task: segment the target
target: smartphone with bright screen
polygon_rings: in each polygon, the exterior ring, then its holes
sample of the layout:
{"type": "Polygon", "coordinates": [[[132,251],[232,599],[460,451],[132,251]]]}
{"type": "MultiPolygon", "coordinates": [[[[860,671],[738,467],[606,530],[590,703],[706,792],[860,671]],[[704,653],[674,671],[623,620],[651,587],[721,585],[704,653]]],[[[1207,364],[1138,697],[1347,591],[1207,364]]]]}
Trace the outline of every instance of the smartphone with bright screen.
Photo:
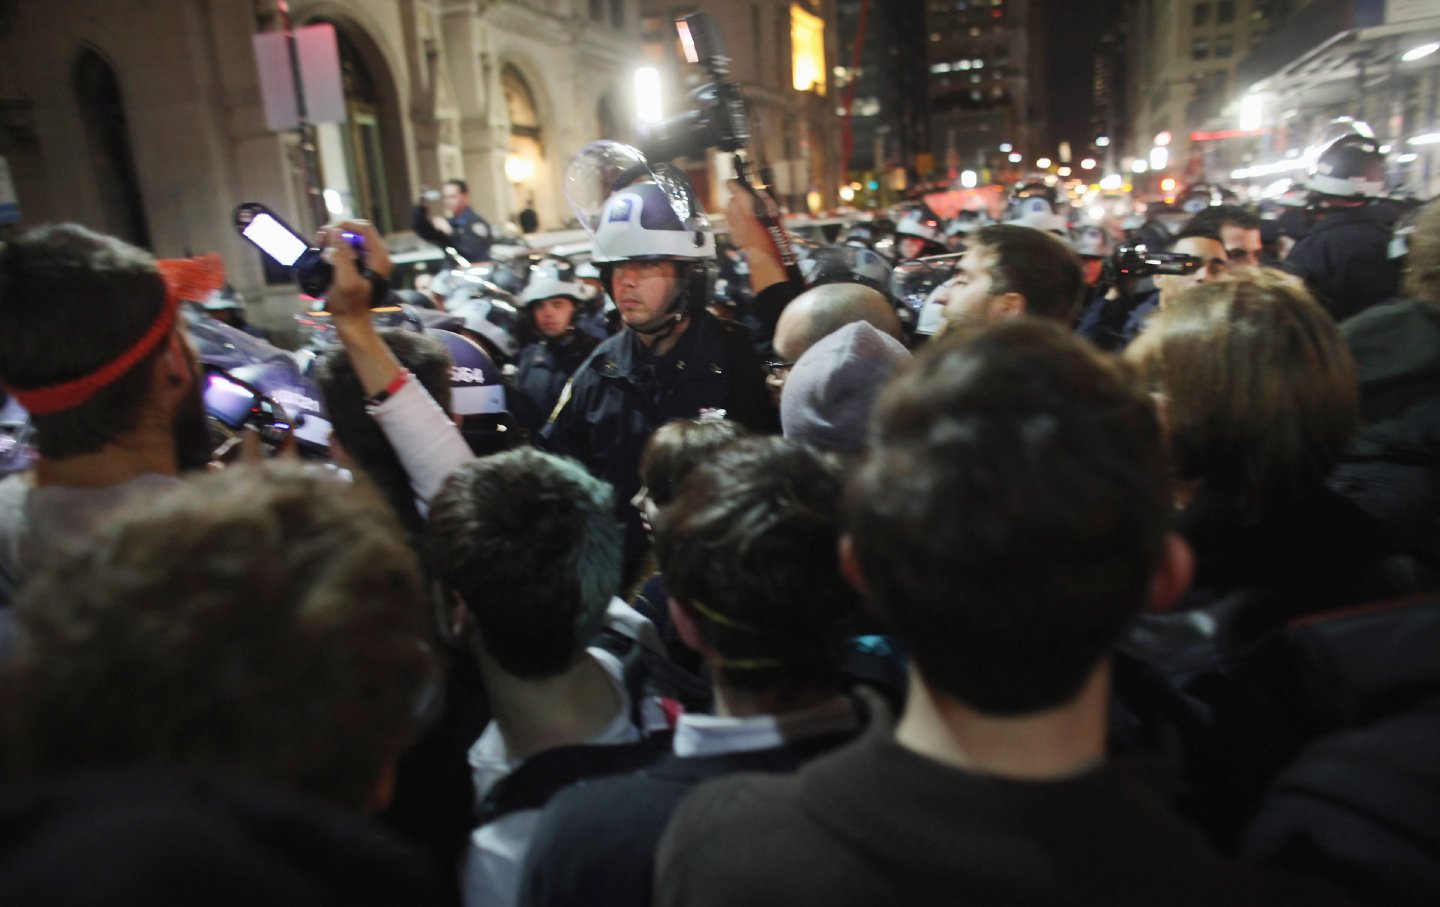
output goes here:
{"type": "Polygon", "coordinates": [[[209,376],[203,396],[206,412],[232,428],[238,428],[243,424],[256,404],[255,394],[249,389],[222,374],[211,372],[209,376]]]}
{"type": "Polygon", "coordinates": [[[269,214],[261,212],[256,214],[250,222],[242,231],[242,235],[279,263],[286,266],[292,266],[309,247],[302,239],[269,214]]]}

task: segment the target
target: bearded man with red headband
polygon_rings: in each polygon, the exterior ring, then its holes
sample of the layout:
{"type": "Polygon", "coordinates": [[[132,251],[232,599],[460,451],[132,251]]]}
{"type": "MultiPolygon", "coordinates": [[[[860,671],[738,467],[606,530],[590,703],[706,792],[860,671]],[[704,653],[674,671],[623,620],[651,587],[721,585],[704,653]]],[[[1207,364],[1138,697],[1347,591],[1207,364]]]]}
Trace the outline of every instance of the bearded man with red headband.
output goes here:
{"type": "Polygon", "coordinates": [[[115,239],[69,224],[37,228],[0,247],[0,386],[30,413],[39,458],[33,471],[0,480],[0,622],[14,588],[51,553],[92,531],[118,503],[174,483],[181,470],[205,465],[208,455],[202,371],[177,315],[179,300],[224,282],[218,259],[158,262],[148,253],[115,239]]]}

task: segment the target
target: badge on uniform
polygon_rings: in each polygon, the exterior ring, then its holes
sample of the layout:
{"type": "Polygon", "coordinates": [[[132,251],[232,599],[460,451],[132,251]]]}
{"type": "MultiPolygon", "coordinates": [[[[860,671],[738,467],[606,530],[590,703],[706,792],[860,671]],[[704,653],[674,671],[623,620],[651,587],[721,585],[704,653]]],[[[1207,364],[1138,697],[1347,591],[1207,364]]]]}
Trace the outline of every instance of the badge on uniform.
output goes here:
{"type": "Polygon", "coordinates": [[[477,221],[473,223],[471,228],[473,233],[478,236],[488,238],[490,234],[489,228],[485,222],[481,221],[477,221]]]}

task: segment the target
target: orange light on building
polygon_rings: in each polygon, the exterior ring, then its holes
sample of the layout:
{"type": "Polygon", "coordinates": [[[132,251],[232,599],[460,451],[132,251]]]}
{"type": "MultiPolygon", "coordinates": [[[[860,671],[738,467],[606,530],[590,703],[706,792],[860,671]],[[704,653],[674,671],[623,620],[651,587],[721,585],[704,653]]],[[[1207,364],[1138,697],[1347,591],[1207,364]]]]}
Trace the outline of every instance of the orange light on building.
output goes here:
{"type": "Polygon", "coordinates": [[[796,4],[791,5],[792,83],[797,91],[815,91],[822,96],[826,93],[826,72],[824,42],[824,20],[796,4]]]}
{"type": "Polygon", "coordinates": [[[1177,185],[1175,178],[1168,178],[1162,179],[1161,186],[1162,191],[1168,194],[1173,193],[1177,185]]]}

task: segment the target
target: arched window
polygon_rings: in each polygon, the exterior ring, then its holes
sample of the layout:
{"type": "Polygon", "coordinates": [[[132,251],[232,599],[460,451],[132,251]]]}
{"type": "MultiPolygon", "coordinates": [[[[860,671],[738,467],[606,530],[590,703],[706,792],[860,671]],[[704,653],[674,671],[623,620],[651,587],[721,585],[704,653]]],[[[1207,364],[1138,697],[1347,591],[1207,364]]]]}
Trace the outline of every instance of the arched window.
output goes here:
{"type": "Polygon", "coordinates": [[[507,177],[514,187],[515,195],[513,199],[515,210],[523,207],[534,190],[535,175],[540,172],[544,157],[543,137],[536,102],[528,83],[515,66],[508,64],[501,71],[501,86],[510,123],[510,134],[505,168],[507,177]]]}
{"type": "Polygon", "coordinates": [[[322,184],[326,208],[332,216],[354,216],[372,220],[383,234],[401,227],[395,219],[386,149],[395,147],[389,132],[393,104],[370,61],[384,67],[374,47],[368,55],[349,28],[341,23],[325,20],[315,20],[335,27],[346,103],[347,122],[319,124],[316,129],[322,184]]]}
{"type": "Polygon", "coordinates": [[[85,49],[74,66],[73,80],[80,113],[85,128],[88,156],[95,175],[104,223],[96,225],[98,229],[147,249],[151,242],[143,201],[130,143],[128,125],[118,80],[112,67],[93,49],[85,49]]]}

